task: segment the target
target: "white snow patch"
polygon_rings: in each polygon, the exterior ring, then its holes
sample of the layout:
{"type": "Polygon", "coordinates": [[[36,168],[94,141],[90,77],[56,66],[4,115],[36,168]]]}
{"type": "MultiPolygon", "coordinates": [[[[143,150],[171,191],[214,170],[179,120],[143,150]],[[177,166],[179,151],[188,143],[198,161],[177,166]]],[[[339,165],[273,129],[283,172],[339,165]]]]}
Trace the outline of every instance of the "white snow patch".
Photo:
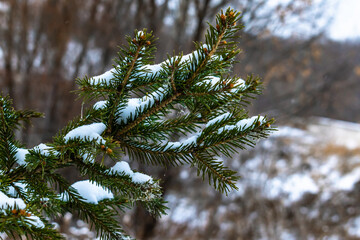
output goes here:
{"type": "MultiPolygon", "coordinates": [[[[158,64],[150,65],[145,65],[141,67],[140,66],[140,71],[137,75],[133,76],[129,79],[129,82],[136,80],[136,77],[143,76],[145,75],[149,77],[153,76],[158,73],[162,70],[164,66],[168,65],[170,61],[171,62],[175,60],[174,58],[179,58],[179,56],[175,56],[162,62],[158,64]]],[[[106,84],[107,85],[112,83],[112,82],[115,78],[114,73],[117,72],[117,69],[113,68],[104,73],[90,78],[89,81],[91,85],[95,85],[99,84],[102,85],[106,84]]],[[[198,59],[199,55],[198,51],[195,51],[191,53],[183,56],[182,55],[179,65],[185,64],[185,66],[192,66],[190,63],[192,62],[192,58],[198,59]]],[[[210,52],[211,48],[211,47],[205,44],[201,47],[205,48],[206,47],[210,52]]]]}
{"type": "Polygon", "coordinates": [[[349,191],[353,189],[354,185],[360,180],[360,168],[356,168],[351,172],[339,178],[335,183],[334,188],[340,190],[349,191]]]}
{"type": "Polygon", "coordinates": [[[186,137],[182,139],[179,140],[181,141],[173,142],[167,142],[166,147],[165,145],[164,151],[171,149],[176,149],[180,147],[182,147],[178,150],[180,150],[185,147],[192,145],[196,146],[198,137],[200,136],[202,132],[200,131],[188,137],[186,137]]]}
{"type": "MultiPolygon", "coordinates": [[[[320,173],[325,176],[328,176],[337,171],[338,162],[338,158],[335,156],[330,156],[325,162],[324,160],[324,164],[322,164],[317,168],[320,173]]],[[[314,158],[313,161],[316,161],[314,158]]]]}
{"type": "Polygon", "coordinates": [[[350,236],[351,235],[355,237],[360,237],[360,215],[359,217],[351,219],[347,224],[347,230],[350,236]]]}
{"type": "Polygon", "coordinates": [[[238,86],[246,85],[245,84],[245,80],[244,80],[241,78],[237,78],[236,82],[238,86]]]}
{"type": "MultiPolygon", "coordinates": [[[[12,196],[16,196],[17,194],[17,192],[14,187],[10,186],[8,191],[8,195],[9,194],[12,196]]],[[[23,183],[15,183],[14,185],[20,188],[24,191],[27,185],[23,183]]]]}
{"type": "Polygon", "coordinates": [[[93,107],[95,110],[100,110],[104,108],[105,108],[106,105],[108,101],[106,100],[102,100],[104,101],[99,101],[94,104],[93,107]]]}
{"type": "Polygon", "coordinates": [[[136,113],[139,112],[143,111],[146,106],[152,106],[157,101],[162,101],[167,90],[161,87],[156,91],[141,98],[132,98],[128,99],[128,101],[127,105],[123,108],[118,110],[120,112],[120,116],[117,120],[117,123],[121,124],[122,123],[127,123],[128,120],[131,116],[131,120],[132,120],[136,117],[136,113]]]}
{"type": "Polygon", "coordinates": [[[151,76],[156,74],[162,70],[162,66],[164,62],[163,63],[151,65],[146,65],[142,67],[140,67],[142,68],[140,69],[145,71],[147,76],[151,76]]]}
{"type": "Polygon", "coordinates": [[[114,197],[110,190],[107,189],[101,186],[96,185],[96,184],[91,182],[88,180],[82,180],[84,181],[79,181],[71,185],[74,189],[76,189],[81,197],[85,199],[85,202],[96,204],[100,201],[106,199],[111,199],[114,197]]]}
{"type": "Polygon", "coordinates": [[[40,154],[46,156],[50,156],[52,154],[58,155],[59,153],[57,151],[53,150],[53,148],[42,143],[40,144],[39,145],[34,147],[33,150],[38,151],[36,152],[40,152],[40,154]]]}
{"type": "Polygon", "coordinates": [[[112,79],[114,79],[114,74],[112,73],[116,70],[113,68],[100,75],[90,78],[90,84],[94,85],[101,84],[110,84],[112,79]]]}
{"type": "Polygon", "coordinates": [[[219,84],[221,80],[221,78],[213,76],[209,76],[208,78],[202,81],[195,84],[195,85],[199,86],[204,85],[208,85],[212,87],[218,86],[221,84],[219,84]]]}
{"type": "Polygon", "coordinates": [[[239,121],[234,125],[227,125],[223,127],[218,130],[218,134],[220,134],[224,131],[230,131],[236,128],[242,130],[248,129],[249,128],[253,126],[256,121],[259,121],[262,125],[263,121],[264,123],[265,117],[261,116],[253,116],[253,117],[245,119],[243,119],[239,121]]]}
{"type": "Polygon", "coordinates": [[[283,194],[287,195],[287,199],[290,203],[300,200],[305,193],[311,193],[315,194],[319,192],[319,188],[311,177],[307,175],[303,174],[296,173],[296,174],[291,175],[284,179],[277,177],[269,180],[267,184],[266,191],[269,198],[277,198],[282,197],[283,194]]]}
{"type": "MultiPolygon", "coordinates": [[[[151,77],[158,73],[162,70],[162,66],[168,61],[164,61],[164,62],[158,64],[150,65],[146,65],[142,66],[138,69],[141,71],[137,73],[132,75],[129,79],[130,84],[134,79],[135,81],[137,77],[143,77],[148,76],[146,77],[151,77]]],[[[113,68],[100,75],[96,76],[95,76],[89,79],[91,85],[98,85],[96,84],[104,85],[108,85],[112,83],[115,78],[114,73],[117,72],[117,69],[113,68]]]]}
{"type": "Polygon", "coordinates": [[[29,153],[29,150],[27,149],[19,148],[18,147],[17,152],[15,155],[16,160],[19,165],[25,165],[26,163],[25,159],[27,154],[29,153]]]}
{"type": "Polygon", "coordinates": [[[123,173],[127,175],[132,176],[134,174],[130,167],[128,163],[124,161],[119,161],[121,162],[118,162],[112,167],[110,169],[111,172],[116,172],[123,173]]]}
{"type": "Polygon", "coordinates": [[[127,175],[132,178],[132,182],[139,184],[142,184],[148,182],[152,183],[153,179],[149,176],[145,174],[139,172],[135,172],[134,174],[133,170],[130,167],[128,163],[124,161],[119,161],[121,162],[117,162],[114,166],[109,169],[110,173],[114,173],[116,172],[123,173],[127,175]]]}
{"type": "Polygon", "coordinates": [[[64,138],[67,143],[71,140],[79,138],[82,140],[90,140],[88,141],[96,140],[98,144],[105,144],[105,140],[99,135],[105,131],[106,127],[107,126],[103,123],[92,123],[92,124],[80,126],[70,131],[66,134],[64,138]]]}
{"type": "Polygon", "coordinates": [[[13,198],[9,197],[1,191],[0,192],[0,207],[1,209],[9,207],[14,208],[16,204],[16,206],[21,209],[25,209],[26,207],[26,205],[22,199],[18,198],[13,198]]]}
{"type": "Polygon", "coordinates": [[[237,78],[236,80],[236,84],[232,90],[231,88],[231,92],[235,93],[239,91],[245,90],[248,86],[246,84],[245,80],[244,80],[241,78],[237,78]]]}
{"type": "Polygon", "coordinates": [[[246,119],[241,120],[238,122],[237,122],[235,126],[238,128],[242,129],[246,129],[253,125],[256,121],[260,121],[258,122],[263,123],[264,119],[264,117],[262,116],[253,116],[253,117],[246,119]]]}
{"type": "Polygon", "coordinates": [[[317,122],[322,125],[328,126],[332,126],[337,128],[344,129],[357,132],[360,132],[360,124],[358,123],[345,121],[332,119],[320,117],[318,119],[317,117],[317,122]]]}
{"type": "Polygon", "coordinates": [[[225,113],[209,121],[206,125],[206,127],[208,127],[218,122],[223,120],[224,119],[229,118],[231,115],[232,114],[228,112],[226,113],[225,113]]]}
{"type": "MultiPolygon", "coordinates": [[[[196,86],[200,86],[204,85],[210,87],[215,91],[220,89],[225,86],[222,83],[221,85],[222,80],[220,77],[212,76],[208,76],[207,79],[206,79],[195,84],[196,86]]],[[[245,81],[242,79],[237,77],[235,86],[231,90],[231,92],[235,92],[243,90],[246,88],[245,81]]]]}
{"type": "MultiPolygon", "coordinates": [[[[56,155],[60,154],[57,151],[53,150],[53,148],[42,143],[32,148],[31,150],[33,150],[40,153],[40,154],[48,157],[49,156],[52,154],[56,155]]],[[[26,155],[29,154],[29,149],[17,148],[17,151],[15,155],[16,160],[19,165],[25,165],[26,163],[25,158],[26,160],[26,155]]]]}
{"type": "Polygon", "coordinates": [[[57,222],[53,222],[50,224],[54,225],[51,227],[56,230],[60,230],[60,226],[57,222]]]}
{"type": "Polygon", "coordinates": [[[145,174],[138,172],[134,173],[131,177],[132,177],[132,181],[135,183],[142,184],[148,182],[152,182],[152,178],[149,176],[145,174]]]}
{"type": "Polygon", "coordinates": [[[44,228],[45,226],[44,224],[38,216],[32,215],[26,218],[29,219],[34,226],[38,228],[44,228]]]}
{"type": "Polygon", "coordinates": [[[309,131],[314,135],[320,135],[327,139],[332,139],[332,144],[334,145],[343,146],[351,150],[359,148],[360,136],[360,124],[356,123],[337,120],[328,119],[324,118],[318,118],[313,121],[315,123],[310,123],[308,126],[309,131]],[[328,130],[331,129],[331,131],[328,130]]]}

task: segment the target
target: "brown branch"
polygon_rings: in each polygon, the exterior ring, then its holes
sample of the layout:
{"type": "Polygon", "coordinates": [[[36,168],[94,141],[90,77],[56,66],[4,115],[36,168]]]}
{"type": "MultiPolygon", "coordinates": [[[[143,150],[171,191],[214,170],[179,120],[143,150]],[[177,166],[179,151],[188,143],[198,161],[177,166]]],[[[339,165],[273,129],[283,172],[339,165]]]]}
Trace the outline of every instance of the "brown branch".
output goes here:
{"type": "Polygon", "coordinates": [[[176,91],[176,86],[174,80],[174,76],[176,68],[174,65],[172,68],[172,72],[170,78],[171,85],[173,89],[173,90],[176,94],[177,89],[176,91]]]}
{"type": "Polygon", "coordinates": [[[122,82],[120,90],[118,95],[121,95],[123,92],[128,80],[129,80],[131,74],[134,68],[136,62],[139,56],[140,50],[143,47],[139,45],[140,46],[138,46],[133,59],[132,60],[130,67],[127,72],[125,77],[122,82]]]}

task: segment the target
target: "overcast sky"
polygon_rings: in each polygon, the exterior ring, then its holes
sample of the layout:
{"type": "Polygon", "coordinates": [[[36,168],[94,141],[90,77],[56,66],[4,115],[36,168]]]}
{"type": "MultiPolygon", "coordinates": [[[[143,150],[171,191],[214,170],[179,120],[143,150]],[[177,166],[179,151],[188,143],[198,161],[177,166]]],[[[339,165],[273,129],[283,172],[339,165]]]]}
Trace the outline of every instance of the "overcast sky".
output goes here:
{"type": "MultiPolygon", "coordinates": [[[[297,36],[313,32],[315,33],[318,31],[312,26],[308,25],[309,21],[314,21],[320,29],[325,30],[328,37],[337,41],[360,39],[360,0],[313,0],[313,11],[319,13],[323,16],[320,20],[312,15],[306,15],[299,19],[295,20],[290,17],[286,20],[286,24],[281,28],[276,30],[277,34],[287,37],[292,35],[297,36]],[[325,1],[325,5],[318,4],[325,1]],[[303,22],[306,24],[301,24],[303,22]]],[[[280,3],[287,4],[293,0],[271,0],[267,3],[271,6],[275,6],[280,3]]]]}
{"type": "Polygon", "coordinates": [[[336,8],[333,21],[328,31],[329,37],[338,40],[345,40],[349,39],[360,38],[360,0],[339,0],[336,8]]]}

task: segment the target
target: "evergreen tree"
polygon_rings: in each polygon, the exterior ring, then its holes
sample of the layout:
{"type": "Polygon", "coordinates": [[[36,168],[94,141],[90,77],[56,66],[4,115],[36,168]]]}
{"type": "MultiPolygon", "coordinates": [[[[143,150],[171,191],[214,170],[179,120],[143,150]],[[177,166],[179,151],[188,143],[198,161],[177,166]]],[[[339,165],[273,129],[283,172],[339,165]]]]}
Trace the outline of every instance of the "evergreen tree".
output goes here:
{"type": "Polygon", "coordinates": [[[154,36],[146,30],[136,31],[133,38],[127,37],[128,46],[121,48],[113,69],[99,76],[78,80],[80,96],[87,102],[94,100],[98,101],[77,119],[71,122],[53,138],[53,142],[39,145],[30,149],[22,148],[21,144],[15,140],[14,132],[23,122],[42,115],[31,111],[17,111],[12,108],[10,97],[0,97],[0,231],[11,237],[26,236],[35,239],[63,239],[53,227],[51,220],[68,212],[75,213],[81,219],[89,223],[102,239],[122,239],[127,238],[116,219],[119,212],[135,204],[142,204],[154,217],[165,213],[166,206],[162,198],[158,180],[139,172],[132,170],[127,162],[121,160],[126,154],[131,161],[139,161],[144,164],[167,166],[188,164],[197,170],[197,174],[208,179],[209,183],[222,193],[226,193],[237,188],[235,184],[238,179],[236,172],[226,168],[221,157],[228,157],[247,146],[254,146],[257,140],[266,136],[272,130],[270,125],[274,120],[259,116],[250,117],[244,108],[250,99],[261,92],[261,85],[258,78],[249,75],[246,80],[228,75],[239,51],[236,45],[236,32],[243,27],[235,25],[242,15],[231,8],[216,15],[216,26],[209,25],[205,38],[205,43],[195,43],[196,50],[189,55],[170,56],[162,63],[153,65],[154,36]],[[58,170],[75,167],[85,180],[71,184],[58,170]],[[174,132],[182,134],[181,140],[174,142],[168,141],[174,132]],[[105,158],[111,158],[114,163],[112,167],[106,164],[105,158]],[[180,107],[184,110],[179,114],[174,114],[180,107]]]}

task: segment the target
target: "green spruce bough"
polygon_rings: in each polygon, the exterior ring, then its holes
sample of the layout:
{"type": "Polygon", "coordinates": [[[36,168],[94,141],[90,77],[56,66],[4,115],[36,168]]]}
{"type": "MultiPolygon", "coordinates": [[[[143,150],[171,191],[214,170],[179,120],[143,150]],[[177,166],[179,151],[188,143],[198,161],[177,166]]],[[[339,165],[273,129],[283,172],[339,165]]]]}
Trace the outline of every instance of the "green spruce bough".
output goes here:
{"type": "Polygon", "coordinates": [[[236,45],[236,32],[243,27],[235,24],[240,18],[240,13],[229,9],[217,15],[215,26],[210,25],[205,37],[205,43],[195,43],[196,50],[189,55],[170,56],[162,63],[153,65],[154,37],[145,30],[136,32],[133,38],[128,37],[128,47],[121,48],[113,69],[99,76],[78,80],[80,96],[86,101],[97,100],[96,104],[91,107],[79,118],[71,122],[54,138],[52,143],[42,144],[30,149],[22,148],[20,143],[15,140],[14,131],[22,122],[41,115],[34,112],[13,110],[9,97],[0,97],[0,232],[6,233],[10,237],[26,236],[36,239],[63,239],[55,229],[51,221],[69,211],[92,225],[101,239],[123,239],[127,237],[116,219],[120,211],[135,204],[142,204],[153,216],[160,216],[166,209],[159,185],[159,181],[145,174],[132,170],[127,162],[121,160],[125,154],[130,160],[148,164],[165,166],[186,164],[197,169],[197,174],[208,181],[213,187],[223,193],[236,189],[237,173],[224,167],[221,157],[228,157],[247,146],[254,146],[257,139],[266,137],[271,130],[270,125],[274,120],[259,116],[249,117],[244,109],[249,99],[260,93],[261,87],[258,79],[248,75],[246,80],[229,76],[230,69],[240,51],[236,45]],[[70,184],[57,170],[75,167],[83,178],[87,179],[70,184]],[[171,142],[169,137],[175,132],[183,135],[179,141],[171,142]],[[109,157],[114,161],[110,167],[105,164],[104,157],[109,157]],[[172,114],[180,108],[184,110],[179,114],[172,114]]]}

